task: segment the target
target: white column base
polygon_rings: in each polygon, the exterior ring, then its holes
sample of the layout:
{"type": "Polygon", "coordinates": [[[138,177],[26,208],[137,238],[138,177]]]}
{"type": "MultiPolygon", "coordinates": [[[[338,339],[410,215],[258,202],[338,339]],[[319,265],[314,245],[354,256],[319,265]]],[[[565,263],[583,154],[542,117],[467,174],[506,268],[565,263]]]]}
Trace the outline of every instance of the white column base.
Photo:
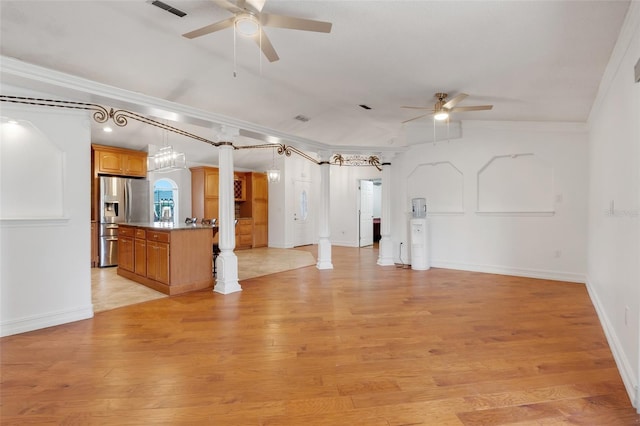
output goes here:
{"type": "Polygon", "coordinates": [[[331,241],[327,238],[320,238],[318,245],[318,259],[316,265],[317,269],[333,269],[331,257],[331,241]]]}
{"type": "Polygon", "coordinates": [[[393,251],[393,246],[391,238],[388,236],[382,236],[379,245],[379,256],[377,261],[377,265],[382,266],[394,266],[393,251]]]}
{"type": "Polygon", "coordinates": [[[213,290],[215,292],[223,294],[228,294],[241,291],[243,291],[238,281],[238,264],[237,257],[232,250],[222,250],[216,260],[217,264],[216,279],[216,283],[213,290]]]}

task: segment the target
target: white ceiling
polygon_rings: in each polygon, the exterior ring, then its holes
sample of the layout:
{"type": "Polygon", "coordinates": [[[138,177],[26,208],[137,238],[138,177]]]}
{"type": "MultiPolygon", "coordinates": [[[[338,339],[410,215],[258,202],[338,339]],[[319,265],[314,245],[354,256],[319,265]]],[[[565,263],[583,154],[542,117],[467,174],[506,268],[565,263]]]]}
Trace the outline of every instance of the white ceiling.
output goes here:
{"type": "MultiPolygon", "coordinates": [[[[1,54],[18,60],[254,124],[283,134],[315,141],[321,145],[399,148],[407,145],[407,127],[428,129],[432,125],[429,117],[402,125],[403,121],[421,114],[400,105],[433,106],[435,92],[464,93],[471,95],[459,105],[494,104],[494,110],[455,114],[454,120],[562,121],[585,123],[630,1],[462,1],[268,0],[262,11],[334,23],[330,34],[273,28],[264,29],[281,58],[270,64],[251,41],[238,38],[234,78],[234,44],[232,28],[191,40],[180,35],[232,15],[211,1],[164,1],[188,14],[181,19],[142,0],[114,1],[0,1],[1,54]],[[293,119],[301,114],[310,119],[305,123],[293,119]],[[369,105],[370,110],[361,109],[360,104],[369,105]]],[[[108,136],[95,132],[94,141],[140,149],[151,141],[167,137],[157,129],[132,125],[108,136]]],[[[190,160],[208,161],[212,147],[193,141],[186,150],[190,160]]],[[[187,130],[208,138],[213,137],[210,129],[183,124],[187,130]]],[[[235,162],[252,169],[251,155],[239,155],[235,162]]],[[[170,144],[184,144],[178,135],[168,135],[170,144]]]]}

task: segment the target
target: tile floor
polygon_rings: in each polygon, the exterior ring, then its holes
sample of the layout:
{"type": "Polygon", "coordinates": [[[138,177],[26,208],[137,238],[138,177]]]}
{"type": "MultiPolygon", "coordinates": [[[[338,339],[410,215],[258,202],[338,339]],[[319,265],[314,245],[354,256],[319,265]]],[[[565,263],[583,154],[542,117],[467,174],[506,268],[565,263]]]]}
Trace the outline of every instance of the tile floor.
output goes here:
{"type": "MultiPolygon", "coordinates": [[[[123,306],[134,304],[169,296],[117,275],[117,267],[92,268],[92,301],[95,313],[123,306]]],[[[308,251],[292,249],[261,248],[246,250],[240,250],[235,252],[238,258],[238,275],[240,281],[255,277],[307,266],[315,265],[316,261],[315,257],[308,251]]]]}

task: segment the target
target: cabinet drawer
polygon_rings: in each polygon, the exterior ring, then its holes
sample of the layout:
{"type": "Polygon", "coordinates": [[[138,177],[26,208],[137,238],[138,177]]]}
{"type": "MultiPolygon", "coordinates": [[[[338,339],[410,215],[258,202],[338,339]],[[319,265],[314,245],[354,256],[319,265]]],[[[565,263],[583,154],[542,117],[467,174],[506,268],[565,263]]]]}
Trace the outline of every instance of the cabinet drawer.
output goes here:
{"type": "Polygon", "coordinates": [[[137,238],[144,239],[146,238],[146,231],[142,229],[136,229],[135,233],[135,237],[137,238]]]}
{"type": "Polygon", "coordinates": [[[118,229],[118,235],[121,236],[129,237],[133,237],[135,232],[135,229],[130,227],[125,227],[119,226],[118,229]]]}
{"type": "Polygon", "coordinates": [[[253,242],[253,239],[252,235],[239,235],[237,245],[240,246],[251,246],[253,242]]]}
{"type": "Polygon", "coordinates": [[[162,232],[150,231],[147,234],[147,240],[168,243],[170,242],[170,234],[166,232],[162,232]]]}

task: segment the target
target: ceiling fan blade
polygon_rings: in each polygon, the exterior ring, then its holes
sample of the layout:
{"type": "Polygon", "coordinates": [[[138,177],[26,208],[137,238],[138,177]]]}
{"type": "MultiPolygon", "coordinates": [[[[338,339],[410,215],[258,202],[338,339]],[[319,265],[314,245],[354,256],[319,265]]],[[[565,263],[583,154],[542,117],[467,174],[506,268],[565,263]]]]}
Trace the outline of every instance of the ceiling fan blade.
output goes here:
{"type": "Polygon", "coordinates": [[[266,1],[267,0],[246,0],[257,12],[261,12],[263,8],[266,1]]]}
{"type": "Polygon", "coordinates": [[[450,111],[457,112],[472,111],[491,110],[493,107],[493,105],[482,105],[480,106],[465,106],[452,108],[450,111]]]}
{"type": "Polygon", "coordinates": [[[264,54],[270,62],[274,62],[280,59],[269,39],[261,27],[259,35],[254,36],[253,38],[259,46],[264,54]]]}
{"type": "Polygon", "coordinates": [[[231,1],[229,0],[210,0],[218,6],[232,13],[235,13],[244,12],[244,8],[239,6],[231,1]]]}
{"type": "Polygon", "coordinates": [[[448,101],[443,105],[443,108],[450,109],[460,102],[465,99],[469,95],[462,93],[459,94],[448,101]]]}
{"type": "Polygon", "coordinates": [[[260,20],[263,26],[282,28],[329,33],[331,30],[332,24],[328,22],[317,21],[281,15],[262,13],[260,16],[260,20]]]}
{"type": "Polygon", "coordinates": [[[232,26],[235,20],[235,16],[225,20],[214,23],[193,31],[183,34],[183,38],[184,37],[191,39],[212,33],[232,26]]]}
{"type": "Polygon", "coordinates": [[[411,106],[401,106],[401,108],[415,109],[430,110],[433,112],[433,107],[429,107],[411,106]]]}
{"type": "Polygon", "coordinates": [[[402,121],[402,124],[408,123],[408,122],[412,121],[425,117],[430,114],[425,114],[408,120],[402,121]]]}

